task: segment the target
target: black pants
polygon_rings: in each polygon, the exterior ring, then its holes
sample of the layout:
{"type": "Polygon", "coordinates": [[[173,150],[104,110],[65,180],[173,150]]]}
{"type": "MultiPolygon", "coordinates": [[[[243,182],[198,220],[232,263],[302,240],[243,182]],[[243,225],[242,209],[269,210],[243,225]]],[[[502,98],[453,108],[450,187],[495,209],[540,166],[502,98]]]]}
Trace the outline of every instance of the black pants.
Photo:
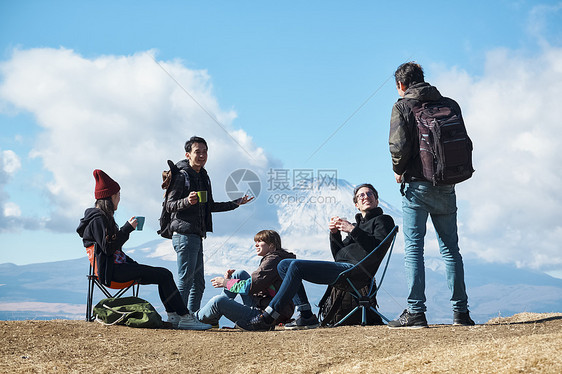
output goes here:
{"type": "Polygon", "coordinates": [[[116,282],[125,282],[134,280],[141,284],[157,284],[160,298],[167,312],[175,312],[179,315],[184,315],[188,313],[188,310],[180,295],[171,273],[168,269],[160,267],[156,267],[134,263],[113,264],[113,273],[112,280],[116,282]]]}

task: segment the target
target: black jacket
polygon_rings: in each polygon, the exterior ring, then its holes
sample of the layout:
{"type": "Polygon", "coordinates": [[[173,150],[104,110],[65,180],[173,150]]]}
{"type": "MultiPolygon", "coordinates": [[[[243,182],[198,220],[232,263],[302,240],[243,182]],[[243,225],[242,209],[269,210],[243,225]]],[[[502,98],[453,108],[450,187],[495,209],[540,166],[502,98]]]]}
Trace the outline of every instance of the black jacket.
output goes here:
{"type": "Polygon", "coordinates": [[[213,232],[212,221],[212,212],[228,211],[237,208],[238,204],[232,202],[216,202],[213,200],[211,183],[207,173],[203,167],[198,173],[190,167],[188,160],[182,160],[176,164],[177,168],[183,171],[176,174],[172,180],[172,184],[166,202],[166,210],[171,213],[171,230],[180,234],[195,234],[206,238],[206,232],[213,232]],[[193,191],[207,191],[207,203],[197,203],[191,206],[188,201],[188,194],[193,191]],[[185,174],[187,174],[187,184],[186,178],[185,174]]]}
{"type": "MultiPolygon", "coordinates": [[[[103,285],[109,286],[112,280],[114,259],[114,252],[121,249],[125,242],[129,239],[129,235],[135,229],[127,222],[120,229],[116,225],[112,230],[108,230],[109,221],[105,214],[98,208],[88,208],[85,212],[76,231],[82,239],[85,249],[94,244],[94,254],[96,261],[98,272],[98,276],[103,285]]],[[[125,261],[135,263],[132,259],[127,256],[125,261]]]]}
{"type": "Polygon", "coordinates": [[[371,210],[363,217],[361,213],[355,215],[356,222],[355,227],[343,241],[340,232],[330,234],[330,243],[333,256],[336,262],[341,262],[355,264],[362,260],[365,256],[377,247],[386,237],[391,232],[395,225],[391,216],[383,214],[382,208],[378,207],[371,210]]]}

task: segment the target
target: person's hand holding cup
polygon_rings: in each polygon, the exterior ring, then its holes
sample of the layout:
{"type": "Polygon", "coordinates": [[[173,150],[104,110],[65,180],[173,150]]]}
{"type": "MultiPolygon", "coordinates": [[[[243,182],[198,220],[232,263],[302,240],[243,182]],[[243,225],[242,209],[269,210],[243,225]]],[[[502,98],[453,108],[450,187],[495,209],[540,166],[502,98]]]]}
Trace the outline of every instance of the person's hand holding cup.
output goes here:
{"type": "Polygon", "coordinates": [[[137,217],[134,216],[132,217],[128,220],[129,225],[130,224],[135,230],[138,224],[138,222],[137,217]]]}
{"type": "Polygon", "coordinates": [[[347,219],[346,217],[339,217],[338,221],[336,225],[340,231],[348,233],[352,231],[354,227],[347,219]]]}
{"type": "Polygon", "coordinates": [[[143,228],[145,220],[145,217],[143,216],[137,216],[133,217],[135,218],[137,222],[136,229],[137,230],[141,231],[143,228]]]}
{"type": "Polygon", "coordinates": [[[329,223],[329,229],[331,233],[336,233],[339,231],[337,227],[337,223],[339,219],[339,217],[337,216],[332,216],[329,223]]]}

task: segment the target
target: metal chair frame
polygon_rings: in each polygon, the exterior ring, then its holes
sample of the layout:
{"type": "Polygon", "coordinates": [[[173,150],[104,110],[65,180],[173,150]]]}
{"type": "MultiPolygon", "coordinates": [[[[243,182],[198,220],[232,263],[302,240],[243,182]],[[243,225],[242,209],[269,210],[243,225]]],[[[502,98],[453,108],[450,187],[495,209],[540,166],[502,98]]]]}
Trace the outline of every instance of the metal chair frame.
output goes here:
{"type": "Polygon", "coordinates": [[[388,323],[389,319],[384,316],[377,310],[370,305],[371,301],[376,295],[382,285],[388,266],[398,231],[398,226],[395,226],[383,241],[363,259],[351,268],[341,273],[336,280],[331,286],[340,289],[348,291],[358,301],[358,305],[344,317],[333,326],[335,327],[340,325],[356,312],[361,311],[362,315],[361,324],[364,327],[367,323],[367,311],[370,309],[388,323]],[[360,271],[364,271],[365,263],[368,263],[375,256],[381,255],[381,251],[385,252],[381,257],[381,262],[373,265],[374,267],[370,272],[369,291],[367,295],[363,295],[358,291],[366,284],[359,284],[351,279],[353,275],[360,271]],[[385,267],[377,286],[375,276],[385,255],[387,257],[385,267]]]}
{"type": "Polygon", "coordinates": [[[88,281],[88,290],[86,312],[86,321],[92,321],[96,318],[93,315],[93,301],[94,289],[97,287],[108,298],[119,298],[125,294],[129,289],[132,289],[133,296],[138,297],[140,285],[138,283],[134,282],[122,288],[118,288],[108,287],[102,284],[99,279],[95,271],[95,256],[93,256],[93,261],[94,262],[90,263],[89,274],[87,275],[88,281]],[[117,290],[115,293],[111,293],[107,288],[117,290]]]}

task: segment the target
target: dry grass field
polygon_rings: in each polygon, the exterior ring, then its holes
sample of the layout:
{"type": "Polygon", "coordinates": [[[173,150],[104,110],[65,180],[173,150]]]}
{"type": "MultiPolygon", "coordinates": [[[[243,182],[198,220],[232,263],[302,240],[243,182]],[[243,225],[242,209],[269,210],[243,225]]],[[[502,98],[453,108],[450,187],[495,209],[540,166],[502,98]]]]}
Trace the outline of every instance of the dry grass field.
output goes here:
{"type": "Polygon", "coordinates": [[[203,373],[500,373],[562,373],[562,314],[542,314],[522,313],[511,317],[494,319],[485,324],[472,327],[455,327],[447,325],[433,325],[426,329],[389,329],[385,326],[324,328],[307,331],[246,332],[232,329],[217,329],[201,332],[192,331],[135,329],[122,326],[107,327],[97,323],[65,320],[39,321],[0,321],[0,373],[203,373]]]}

